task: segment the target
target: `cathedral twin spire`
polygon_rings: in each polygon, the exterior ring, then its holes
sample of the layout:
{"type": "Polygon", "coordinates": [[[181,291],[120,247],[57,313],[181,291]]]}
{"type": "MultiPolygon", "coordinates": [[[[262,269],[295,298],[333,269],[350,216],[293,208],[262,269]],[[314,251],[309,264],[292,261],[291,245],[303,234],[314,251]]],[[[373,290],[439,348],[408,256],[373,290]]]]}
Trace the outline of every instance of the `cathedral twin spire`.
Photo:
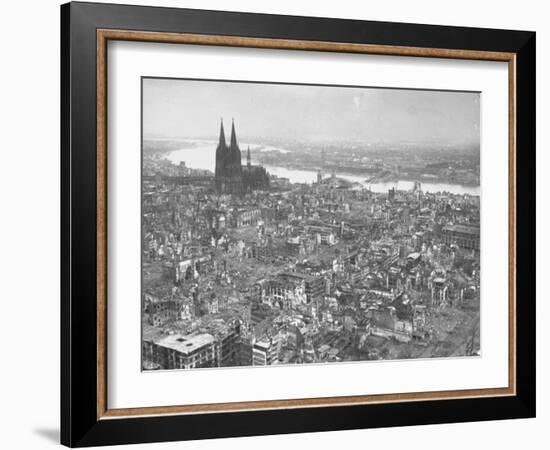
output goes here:
{"type": "Polygon", "coordinates": [[[219,142],[216,151],[216,164],[215,168],[216,188],[220,192],[239,194],[243,192],[242,173],[241,152],[238,146],[235,129],[234,120],[232,124],[230,143],[228,148],[225,138],[225,133],[222,119],[220,127],[220,131],[219,142]]]}
{"type": "Polygon", "coordinates": [[[234,121],[232,118],[232,127],[231,134],[230,145],[231,149],[239,148],[238,147],[236,135],[234,121]]]}
{"type": "Polygon", "coordinates": [[[265,169],[261,167],[251,165],[250,147],[248,148],[247,155],[247,166],[242,166],[241,155],[237,140],[234,121],[232,123],[230,142],[228,147],[225,138],[225,133],[222,118],[220,126],[220,132],[218,145],[216,151],[215,180],[215,188],[218,193],[241,195],[251,189],[265,189],[269,187],[269,176],[265,169]]]}
{"type": "Polygon", "coordinates": [[[225,146],[226,145],[224,129],[223,124],[223,117],[221,120],[220,132],[219,141],[219,146],[221,145],[225,146]]]}
{"type": "MultiPolygon", "coordinates": [[[[232,118],[232,126],[230,140],[230,144],[229,149],[234,153],[237,149],[240,152],[238,145],[236,136],[234,120],[232,118]]],[[[223,123],[223,119],[222,117],[220,128],[220,134],[219,138],[218,149],[223,148],[227,149],[228,148],[226,143],[223,123]]]]}

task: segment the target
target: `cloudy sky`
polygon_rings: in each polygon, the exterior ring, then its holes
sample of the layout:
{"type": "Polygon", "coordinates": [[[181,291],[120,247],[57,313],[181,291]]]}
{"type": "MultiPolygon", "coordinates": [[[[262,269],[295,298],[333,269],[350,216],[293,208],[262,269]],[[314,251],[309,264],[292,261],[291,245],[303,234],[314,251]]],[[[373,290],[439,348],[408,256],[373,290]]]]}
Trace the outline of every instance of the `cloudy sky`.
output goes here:
{"type": "Polygon", "coordinates": [[[407,141],[437,143],[449,145],[479,145],[479,93],[347,87],[315,86],[162,79],[145,78],[143,82],[143,137],[197,137],[217,139],[221,117],[229,127],[231,117],[235,119],[238,137],[248,139],[260,138],[293,139],[304,141],[342,140],[372,142],[386,142],[407,141]]]}

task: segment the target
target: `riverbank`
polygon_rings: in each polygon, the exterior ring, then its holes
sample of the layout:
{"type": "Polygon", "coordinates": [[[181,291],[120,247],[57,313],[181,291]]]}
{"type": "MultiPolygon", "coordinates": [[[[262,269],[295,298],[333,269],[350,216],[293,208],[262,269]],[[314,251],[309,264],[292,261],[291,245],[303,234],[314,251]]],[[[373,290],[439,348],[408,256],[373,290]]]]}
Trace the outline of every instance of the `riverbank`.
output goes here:
{"type": "MultiPolygon", "coordinates": [[[[472,186],[453,183],[410,179],[403,179],[370,183],[366,181],[370,174],[351,174],[335,170],[335,176],[354,183],[358,183],[374,192],[386,192],[392,188],[399,190],[411,190],[415,181],[420,181],[422,190],[429,193],[446,192],[461,195],[467,194],[480,196],[480,186],[472,186]]],[[[195,143],[195,145],[171,151],[165,153],[165,157],[176,165],[184,161],[187,167],[215,172],[215,147],[209,143],[195,143]]],[[[317,171],[312,169],[299,169],[270,165],[263,165],[270,174],[282,178],[286,178],[292,183],[313,183],[317,181],[317,171]]],[[[331,175],[325,174],[323,178],[331,175]]]]}

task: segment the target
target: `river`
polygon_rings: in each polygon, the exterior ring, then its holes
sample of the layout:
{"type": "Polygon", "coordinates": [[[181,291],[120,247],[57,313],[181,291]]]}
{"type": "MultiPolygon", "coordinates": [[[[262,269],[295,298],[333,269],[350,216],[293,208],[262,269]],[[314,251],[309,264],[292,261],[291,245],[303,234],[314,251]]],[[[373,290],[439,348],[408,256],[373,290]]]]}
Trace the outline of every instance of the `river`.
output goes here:
{"type": "MultiPolygon", "coordinates": [[[[215,142],[207,143],[203,141],[192,147],[173,151],[167,154],[167,158],[177,165],[181,161],[185,161],[187,167],[197,169],[215,171],[215,142]]],[[[413,181],[407,181],[366,183],[365,180],[368,175],[362,176],[344,173],[340,173],[336,170],[336,176],[349,181],[359,183],[370,189],[374,192],[378,192],[382,193],[393,187],[399,190],[410,190],[413,186],[413,181]]],[[[277,166],[263,165],[270,174],[289,179],[291,183],[312,183],[316,181],[317,177],[317,170],[291,169],[277,166]]],[[[423,191],[432,193],[441,192],[449,192],[455,194],[461,194],[480,195],[480,186],[466,186],[458,184],[431,182],[426,182],[422,181],[421,186],[423,191]]],[[[241,149],[246,149],[248,144],[241,144],[241,149]]],[[[324,174],[325,178],[329,174],[324,174]]]]}

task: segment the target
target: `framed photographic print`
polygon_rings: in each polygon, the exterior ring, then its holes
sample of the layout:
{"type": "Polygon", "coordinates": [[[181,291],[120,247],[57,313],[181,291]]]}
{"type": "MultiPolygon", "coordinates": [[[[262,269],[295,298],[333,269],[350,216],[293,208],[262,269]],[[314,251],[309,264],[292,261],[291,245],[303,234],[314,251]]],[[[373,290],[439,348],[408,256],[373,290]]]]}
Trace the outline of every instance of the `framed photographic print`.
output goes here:
{"type": "Polygon", "coordinates": [[[70,2],[61,7],[62,216],[61,381],[61,441],[68,447],[535,417],[535,33],[531,32],[70,2]]]}

